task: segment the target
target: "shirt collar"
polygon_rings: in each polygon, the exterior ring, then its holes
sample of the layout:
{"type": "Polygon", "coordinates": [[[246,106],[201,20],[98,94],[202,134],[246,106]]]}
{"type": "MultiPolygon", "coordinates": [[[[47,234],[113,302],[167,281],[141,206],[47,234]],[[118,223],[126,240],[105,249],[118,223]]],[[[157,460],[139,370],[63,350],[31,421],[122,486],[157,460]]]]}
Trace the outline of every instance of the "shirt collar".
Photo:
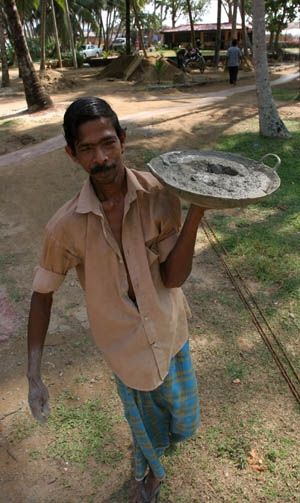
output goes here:
{"type": "MultiPolygon", "coordinates": [[[[89,177],[85,182],[79,194],[76,210],[77,213],[87,213],[91,212],[99,216],[103,215],[102,207],[100,202],[95,192],[89,177]]],[[[129,204],[134,201],[137,197],[137,191],[148,192],[147,189],[144,188],[131,170],[125,167],[126,176],[127,180],[127,191],[126,198],[129,204]]]]}

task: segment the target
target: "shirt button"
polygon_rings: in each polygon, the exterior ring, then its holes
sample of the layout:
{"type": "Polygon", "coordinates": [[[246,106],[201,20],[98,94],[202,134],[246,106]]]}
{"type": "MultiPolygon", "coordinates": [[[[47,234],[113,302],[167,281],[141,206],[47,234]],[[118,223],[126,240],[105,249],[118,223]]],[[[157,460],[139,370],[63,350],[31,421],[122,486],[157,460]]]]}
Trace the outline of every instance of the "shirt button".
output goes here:
{"type": "Polygon", "coordinates": [[[149,318],[146,316],[144,317],[144,321],[148,321],[149,318]]]}

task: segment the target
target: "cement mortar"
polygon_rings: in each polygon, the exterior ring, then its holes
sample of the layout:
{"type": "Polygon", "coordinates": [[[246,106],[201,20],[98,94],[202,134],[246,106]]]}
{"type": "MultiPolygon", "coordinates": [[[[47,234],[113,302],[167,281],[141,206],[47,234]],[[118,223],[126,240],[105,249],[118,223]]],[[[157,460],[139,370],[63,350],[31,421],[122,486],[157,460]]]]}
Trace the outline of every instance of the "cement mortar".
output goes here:
{"type": "Polygon", "coordinates": [[[165,153],[149,162],[149,166],[154,175],[169,187],[178,192],[179,196],[197,204],[197,198],[200,205],[204,201],[206,206],[217,207],[235,206],[241,203],[247,204],[264,197],[275,190],[281,182],[274,170],[263,164],[240,156],[220,152],[182,152],[165,153]],[[208,203],[211,197],[212,204],[208,203]]]}

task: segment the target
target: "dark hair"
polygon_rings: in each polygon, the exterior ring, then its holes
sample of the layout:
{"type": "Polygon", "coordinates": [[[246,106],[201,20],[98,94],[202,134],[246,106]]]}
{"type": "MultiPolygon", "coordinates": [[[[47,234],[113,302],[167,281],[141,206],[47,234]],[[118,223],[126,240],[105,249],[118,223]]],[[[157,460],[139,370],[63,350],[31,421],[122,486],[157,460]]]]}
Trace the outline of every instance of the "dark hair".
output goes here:
{"type": "Polygon", "coordinates": [[[75,154],[75,145],[78,138],[78,130],[80,125],[88,121],[95,120],[104,117],[110,119],[119,139],[124,132],[124,130],[120,125],[119,120],[116,114],[105,100],[95,97],[83,97],[75,100],[67,109],[64,115],[64,120],[63,124],[65,140],[67,144],[75,154]]]}
{"type": "Polygon", "coordinates": [[[232,46],[236,46],[237,44],[237,39],[233,39],[232,42],[232,46]]]}

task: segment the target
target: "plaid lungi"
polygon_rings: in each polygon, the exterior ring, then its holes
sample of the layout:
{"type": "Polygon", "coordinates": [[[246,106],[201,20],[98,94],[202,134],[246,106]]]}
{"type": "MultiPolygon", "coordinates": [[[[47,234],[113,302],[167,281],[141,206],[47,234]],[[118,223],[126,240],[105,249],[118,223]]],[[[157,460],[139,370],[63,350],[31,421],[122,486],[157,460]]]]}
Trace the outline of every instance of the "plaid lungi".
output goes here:
{"type": "Polygon", "coordinates": [[[196,377],[192,365],[188,341],[182,348],[171,360],[169,372],[163,383],[153,391],[145,392],[129,388],[116,377],[117,389],[123,404],[125,415],[131,429],[134,442],[135,454],[135,480],[143,480],[149,466],[158,479],[164,479],[165,471],[160,459],[165,450],[172,443],[187,439],[194,434],[200,422],[200,410],[196,377]]]}

